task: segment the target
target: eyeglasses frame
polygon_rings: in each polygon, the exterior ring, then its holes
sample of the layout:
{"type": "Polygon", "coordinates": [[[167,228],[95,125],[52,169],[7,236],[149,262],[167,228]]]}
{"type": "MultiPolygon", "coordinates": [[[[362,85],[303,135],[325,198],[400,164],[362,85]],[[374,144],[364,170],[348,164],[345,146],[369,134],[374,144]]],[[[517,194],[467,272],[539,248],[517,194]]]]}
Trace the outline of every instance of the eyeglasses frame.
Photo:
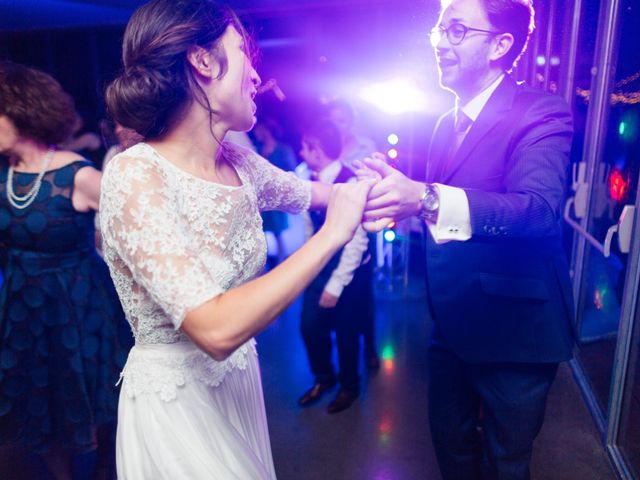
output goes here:
{"type": "Polygon", "coordinates": [[[446,36],[449,43],[454,46],[460,45],[467,37],[467,33],[470,31],[484,33],[492,35],[498,35],[503,32],[500,32],[469,27],[461,23],[457,22],[446,27],[439,25],[433,28],[429,33],[430,40],[433,47],[436,47],[439,42],[443,36],[446,36]],[[462,36],[460,40],[455,42],[451,40],[449,33],[450,29],[456,26],[461,26],[464,30],[462,36]],[[438,39],[435,43],[433,39],[436,34],[438,39]]]}

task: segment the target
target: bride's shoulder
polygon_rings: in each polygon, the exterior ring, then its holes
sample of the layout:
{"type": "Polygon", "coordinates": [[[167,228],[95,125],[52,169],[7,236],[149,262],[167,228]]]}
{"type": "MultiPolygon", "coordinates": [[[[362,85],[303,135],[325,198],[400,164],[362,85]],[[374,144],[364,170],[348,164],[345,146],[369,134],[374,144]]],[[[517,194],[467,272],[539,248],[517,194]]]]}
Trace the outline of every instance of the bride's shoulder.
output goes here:
{"type": "Polygon", "coordinates": [[[144,143],[139,143],[119,153],[112,158],[104,168],[104,176],[120,176],[129,173],[134,173],[140,171],[157,171],[160,166],[157,156],[152,148],[148,145],[144,143]]]}
{"type": "Polygon", "coordinates": [[[130,191],[136,190],[139,188],[157,188],[165,185],[168,176],[165,171],[163,163],[160,161],[152,148],[144,143],[140,143],[133,146],[114,156],[104,168],[102,184],[102,188],[108,190],[114,189],[120,191],[124,189],[130,191]]]}

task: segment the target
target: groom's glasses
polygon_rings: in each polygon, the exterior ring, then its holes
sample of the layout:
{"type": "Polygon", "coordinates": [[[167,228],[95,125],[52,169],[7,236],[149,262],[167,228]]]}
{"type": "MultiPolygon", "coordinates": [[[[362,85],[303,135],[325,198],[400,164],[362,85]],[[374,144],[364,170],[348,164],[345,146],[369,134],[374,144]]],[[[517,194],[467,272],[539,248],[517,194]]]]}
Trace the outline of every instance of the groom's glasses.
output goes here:
{"type": "Polygon", "coordinates": [[[431,45],[435,48],[438,44],[444,35],[446,35],[448,42],[453,46],[461,44],[469,31],[484,33],[494,35],[499,34],[499,32],[468,27],[460,23],[452,23],[448,28],[441,25],[433,28],[429,33],[431,45]]]}

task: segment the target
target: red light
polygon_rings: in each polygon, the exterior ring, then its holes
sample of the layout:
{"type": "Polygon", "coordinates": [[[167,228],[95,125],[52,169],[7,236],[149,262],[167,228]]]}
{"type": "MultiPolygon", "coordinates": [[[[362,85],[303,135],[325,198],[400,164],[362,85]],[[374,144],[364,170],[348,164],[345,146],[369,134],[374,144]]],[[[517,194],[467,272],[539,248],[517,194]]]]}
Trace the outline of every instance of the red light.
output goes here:
{"type": "Polygon", "coordinates": [[[379,426],[380,433],[385,434],[387,434],[391,432],[392,428],[392,424],[391,420],[387,418],[388,419],[383,419],[379,426]]]}
{"type": "Polygon", "coordinates": [[[387,226],[388,229],[393,229],[396,225],[396,221],[394,220],[392,220],[387,226]]]}
{"type": "Polygon", "coordinates": [[[398,156],[398,151],[394,148],[392,148],[387,151],[387,155],[391,160],[395,160],[398,156]]]}
{"type": "Polygon", "coordinates": [[[609,177],[609,193],[611,198],[617,202],[621,202],[626,199],[629,189],[629,181],[625,177],[619,169],[613,169],[609,177]]]}
{"type": "Polygon", "coordinates": [[[594,304],[597,310],[602,310],[603,306],[602,295],[600,291],[596,289],[594,297],[594,304]]]}
{"type": "Polygon", "coordinates": [[[389,373],[393,372],[394,368],[394,364],[393,360],[384,360],[383,364],[384,370],[385,372],[389,373]]]}

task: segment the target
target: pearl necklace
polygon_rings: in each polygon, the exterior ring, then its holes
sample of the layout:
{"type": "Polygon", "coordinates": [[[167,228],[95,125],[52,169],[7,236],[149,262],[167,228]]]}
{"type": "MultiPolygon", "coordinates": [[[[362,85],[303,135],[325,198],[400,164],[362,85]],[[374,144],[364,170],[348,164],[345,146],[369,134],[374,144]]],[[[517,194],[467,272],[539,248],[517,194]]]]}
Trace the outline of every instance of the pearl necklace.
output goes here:
{"type": "Polygon", "coordinates": [[[13,186],[13,166],[9,166],[7,181],[7,197],[10,204],[17,209],[24,209],[31,205],[37,196],[40,190],[43,178],[52,161],[55,150],[55,147],[51,146],[43,160],[41,170],[38,174],[32,187],[25,195],[21,196],[14,193],[13,186]]]}

